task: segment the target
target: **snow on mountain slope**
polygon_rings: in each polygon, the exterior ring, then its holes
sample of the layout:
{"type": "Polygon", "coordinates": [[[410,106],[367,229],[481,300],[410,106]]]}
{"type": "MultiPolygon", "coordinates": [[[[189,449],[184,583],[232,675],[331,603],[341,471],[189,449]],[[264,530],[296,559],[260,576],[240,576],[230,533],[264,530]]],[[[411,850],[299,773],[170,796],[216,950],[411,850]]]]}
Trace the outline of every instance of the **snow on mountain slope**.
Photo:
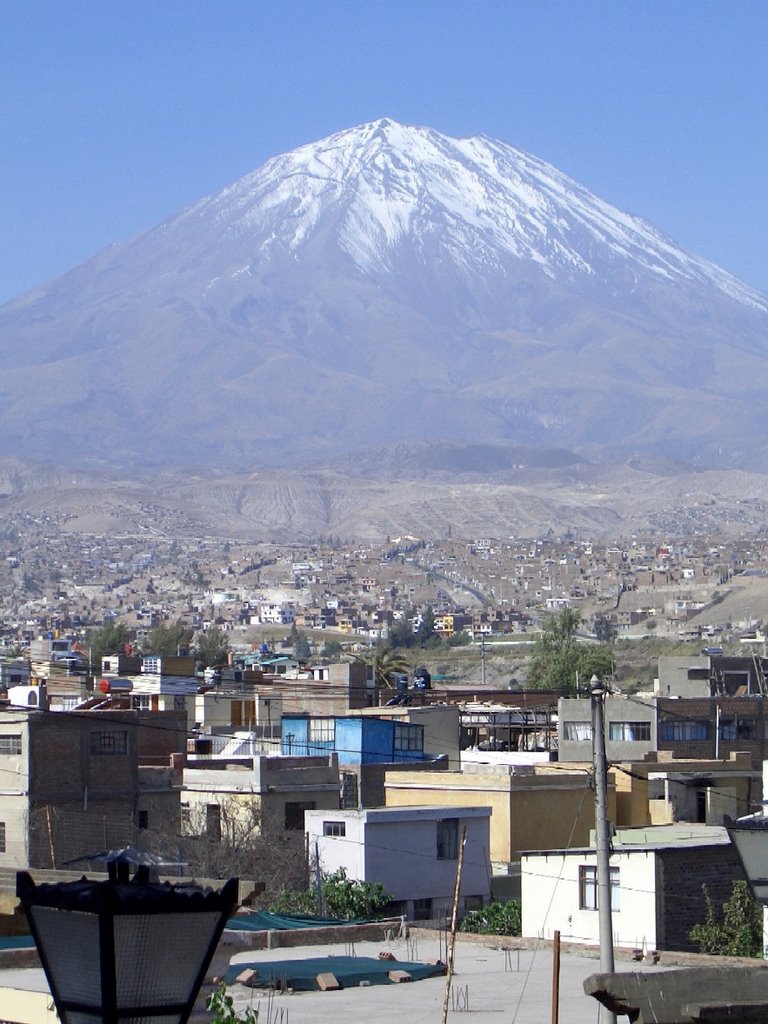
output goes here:
{"type": "Polygon", "coordinates": [[[89,460],[91,465],[322,466],[362,449],[445,441],[568,448],[587,454],[648,452],[719,465],[768,463],[768,425],[760,383],[768,374],[768,300],[723,271],[680,250],[645,221],[617,210],[545,162],[485,136],[459,139],[381,119],[268,160],[261,168],[130,240],[111,246],[71,271],[0,309],[0,347],[4,355],[0,411],[0,455],[89,460]],[[29,396],[34,395],[34,422],[29,419],[29,396]]]}
{"type": "Polygon", "coordinates": [[[340,215],[338,242],[364,273],[389,268],[395,263],[397,245],[407,240],[420,246],[426,238],[438,239],[441,250],[455,262],[480,272],[491,266],[504,270],[504,256],[535,263],[550,277],[582,275],[606,278],[629,262],[666,282],[710,284],[738,303],[768,311],[768,300],[711,263],[688,255],[643,220],[615,208],[545,162],[511,146],[480,136],[456,140],[428,128],[409,127],[384,119],[344,131],[265,162],[261,168],[186,212],[191,218],[211,209],[228,232],[255,232],[263,238],[256,256],[267,260],[273,251],[298,253],[333,209],[340,215]]]}

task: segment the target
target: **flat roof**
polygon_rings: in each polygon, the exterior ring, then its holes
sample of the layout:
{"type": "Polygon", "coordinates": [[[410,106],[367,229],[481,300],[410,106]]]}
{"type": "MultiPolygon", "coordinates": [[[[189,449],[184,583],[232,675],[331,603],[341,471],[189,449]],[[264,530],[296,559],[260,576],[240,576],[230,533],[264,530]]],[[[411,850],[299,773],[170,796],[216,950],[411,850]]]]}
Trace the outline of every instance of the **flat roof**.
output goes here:
{"type": "Polygon", "coordinates": [[[491,806],[471,806],[443,804],[416,805],[351,809],[318,809],[305,811],[306,818],[327,818],[331,816],[336,819],[344,818],[351,819],[399,821],[409,821],[419,819],[435,820],[448,817],[481,818],[489,817],[492,811],[491,806]]]}

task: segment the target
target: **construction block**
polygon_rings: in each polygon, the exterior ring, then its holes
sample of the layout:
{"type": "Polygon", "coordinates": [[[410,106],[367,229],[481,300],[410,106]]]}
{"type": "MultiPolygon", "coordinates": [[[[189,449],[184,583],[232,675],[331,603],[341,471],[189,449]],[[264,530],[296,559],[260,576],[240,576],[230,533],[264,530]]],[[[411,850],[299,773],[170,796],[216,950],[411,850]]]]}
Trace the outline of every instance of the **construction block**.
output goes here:
{"type": "Polygon", "coordinates": [[[412,982],[412,976],[409,972],[402,970],[393,970],[388,973],[388,977],[391,982],[396,983],[412,982]]]}
{"type": "Polygon", "coordinates": [[[236,980],[238,983],[246,986],[252,986],[258,977],[258,971],[248,968],[237,975],[236,980]]]}
{"type": "Polygon", "coordinates": [[[340,984],[334,974],[330,972],[325,972],[320,974],[315,978],[320,991],[330,991],[337,990],[341,988],[340,984]]]}
{"type": "Polygon", "coordinates": [[[395,961],[396,957],[391,952],[387,951],[382,951],[378,954],[379,960],[384,960],[395,961]]]}

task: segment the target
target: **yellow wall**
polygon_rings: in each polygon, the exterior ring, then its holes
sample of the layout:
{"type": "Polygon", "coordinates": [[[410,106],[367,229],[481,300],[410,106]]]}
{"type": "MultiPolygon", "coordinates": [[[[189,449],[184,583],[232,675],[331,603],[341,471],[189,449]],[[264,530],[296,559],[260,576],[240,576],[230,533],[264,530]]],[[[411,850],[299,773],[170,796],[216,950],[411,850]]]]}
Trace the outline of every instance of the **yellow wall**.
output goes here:
{"type": "MultiPolygon", "coordinates": [[[[655,823],[652,819],[648,795],[648,782],[646,778],[638,778],[621,771],[611,772],[615,783],[616,793],[616,814],[615,823],[617,827],[642,827],[655,823]]],[[[653,800],[653,806],[662,801],[653,800]]]]}
{"type": "MultiPolygon", "coordinates": [[[[386,774],[386,806],[490,806],[492,810],[490,825],[490,860],[496,862],[510,862],[518,859],[522,850],[557,849],[589,844],[589,829],[594,828],[594,798],[587,774],[556,771],[539,774],[509,776],[508,771],[466,772],[402,772],[386,774]]],[[[612,786],[609,790],[609,816],[615,815],[615,794],[612,786]]]]}

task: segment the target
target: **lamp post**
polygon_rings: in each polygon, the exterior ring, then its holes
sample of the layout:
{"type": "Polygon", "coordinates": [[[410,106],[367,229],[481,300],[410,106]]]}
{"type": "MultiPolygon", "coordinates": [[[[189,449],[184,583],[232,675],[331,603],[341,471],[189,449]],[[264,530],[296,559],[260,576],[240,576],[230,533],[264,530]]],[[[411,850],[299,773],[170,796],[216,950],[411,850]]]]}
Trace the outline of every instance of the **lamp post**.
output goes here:
{"type": "Polygon", "coordinates": [[[768,906],[768,818],[761,813],[734,820],[726,819],[726,829],[738,855],[755,899],[764,906],[768,906]]]}
{"type": "MultiPolygon", "coordinates": [[[[614,973],[614,956],[612,922],[610,867],[610,833],[607,814],[607,766],[603,704],[607,689],[600,678],[593,674],[590,683],[593,739],[593,765],[595,785],[595,808],[596,862],[601,972],[614,973]]],[[[600,1016],[601,1024],[615,1024],[617,1015],[601,1005],[600,1016]]]]}
{"type": "Polygon", "coordinates": [[[37,885],[26,871],[17,873],[17,894],[24,908],[61,1024],[128,1024],[150,1020],[155,1024],[186,1024],[227,920],[237,900],[238,880],[232,878],[218,891],[192,886],[149,882],[149,870],[142,865],[129,880],[127,862],[109,862],[107,881],[87,880],[37,885]]]}

